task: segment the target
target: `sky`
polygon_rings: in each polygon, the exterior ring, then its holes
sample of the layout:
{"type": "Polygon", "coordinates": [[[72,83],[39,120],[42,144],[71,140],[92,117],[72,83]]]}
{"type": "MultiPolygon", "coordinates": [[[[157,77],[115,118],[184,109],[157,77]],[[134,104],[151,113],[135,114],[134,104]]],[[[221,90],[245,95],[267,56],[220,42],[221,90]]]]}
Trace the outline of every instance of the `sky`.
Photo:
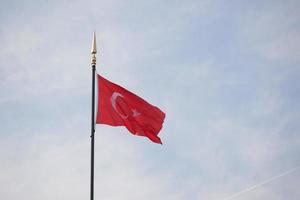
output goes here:
{"type": "Polygon", "coordinates": [[[96,30],[98,51],[97,58],[97,71],[105,77],[142,97],[165,112],[166,116],[163,128],[159,135],[164,145],[155,144],[145,138],[133,136],[124,127],[96,126],[95,147],[95,199],[118,200],[151,200],[224,200],[228,199],[247,200],[300,200],[300,132],[300,1],[262,0],[242,1],[208,0],[165,1],[151,0],[144,1],[132,0],[89,1],[77,0],[72,1],[58,0],[49,1],[27,0],[1,0],[0,15],[0,110],[0,199],[60,200],[67,199],[78,200],[89,199],[90,157],[91,76],[90,53],[93,31],[96,30]]]}

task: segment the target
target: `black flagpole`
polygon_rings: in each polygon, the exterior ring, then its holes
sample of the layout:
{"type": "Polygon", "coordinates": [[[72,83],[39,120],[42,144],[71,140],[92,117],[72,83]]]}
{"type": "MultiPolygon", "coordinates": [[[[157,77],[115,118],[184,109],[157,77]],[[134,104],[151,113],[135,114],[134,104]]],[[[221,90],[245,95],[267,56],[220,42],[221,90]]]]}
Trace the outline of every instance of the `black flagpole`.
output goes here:
{"type": "Polygon", "coordinates": [[[96,52],[97,54],[96,45],[96,40],[95,31],[93,35],[92,52],[91,50],[92,58],[92,98],[92,102],[91,121],[91,161],[90,188],[90,200],[94,200],[94,145],[95,121],[95,80],[96,62],[96,52]]]}

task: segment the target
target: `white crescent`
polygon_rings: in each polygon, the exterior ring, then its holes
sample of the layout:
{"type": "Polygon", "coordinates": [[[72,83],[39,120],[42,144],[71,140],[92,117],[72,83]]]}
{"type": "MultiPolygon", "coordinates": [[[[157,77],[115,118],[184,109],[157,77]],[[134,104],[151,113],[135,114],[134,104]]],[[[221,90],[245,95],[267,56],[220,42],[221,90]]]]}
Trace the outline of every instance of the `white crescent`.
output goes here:
{"type": "Polygon", "coordinates": [[[112,106],[114,109],[123,119],[127,119],[128,117],[128,115],[124,115],[118,111],[117,107],[116,106],[116,101],[117,97],[119,97],[123,98],[125,97],[121,94],[117,92],[114,92],[111,97],[111,102],[112,106]]]}
{"type": "MultiPolygon", "coordinates": [[[[126,119],[130,116],[128,115],[124,115],[118,111],[117,106],[116,108],[116,103],[117,97],[123,98],[125,97],[121,94],[117,92],[113,92],[113,93],[110,100],[111,100],[111,102],[112,106],[117,113],[122,117],[120,118],[126,119]]],[[[131,115],[134,117],[136,117],[140,115],[140,113],[135,109],[131,109],[133,114],[131,115]]]]}

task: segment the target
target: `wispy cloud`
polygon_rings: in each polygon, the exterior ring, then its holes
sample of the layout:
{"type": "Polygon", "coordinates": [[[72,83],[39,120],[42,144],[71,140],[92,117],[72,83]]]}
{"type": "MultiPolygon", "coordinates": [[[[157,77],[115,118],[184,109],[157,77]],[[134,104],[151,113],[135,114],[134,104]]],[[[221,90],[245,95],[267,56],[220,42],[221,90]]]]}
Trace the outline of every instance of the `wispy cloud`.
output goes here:
{"type": "MultiPolygon", "coordinates": [[[[141,138],[134,137],[121,127],[117,128],[97,125],[96,142],[96,198],[115,199],[199,199],[216,200],[223,199],[250,186],[255,185],[279,172],[299,165],[299,94],[298,24],[299,18],[296,1],[266,3],[257,1],[246,3],[215,1],[102,1],[84,2],[53,1],[45,4],[34,2],[3,2],[0,23],[0,73],[1,108],[0,155],[0,195],[6,199],[83,199],[89,196],[89,182],[90,80],[89,55],[92,32],[96,28],[98,39],[98,72],[162,108],[168,114],[160,137],[165,141],[163,146],[156,146],[141,138]]],[[[299,199],[297,172],[239,196],[240,199],[299,199]]]]}

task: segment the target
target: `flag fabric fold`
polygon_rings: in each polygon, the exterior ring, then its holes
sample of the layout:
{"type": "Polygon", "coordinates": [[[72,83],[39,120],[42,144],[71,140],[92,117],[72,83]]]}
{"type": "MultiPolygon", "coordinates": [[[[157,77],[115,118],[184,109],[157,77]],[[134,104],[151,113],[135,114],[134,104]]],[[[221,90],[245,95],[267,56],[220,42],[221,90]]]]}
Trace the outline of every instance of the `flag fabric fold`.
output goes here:
{"type": "Polygon", "coordinates": [[[109,81],[102,76],[97,73],[98,87],[98,104],[96,122],[98,124],[105,124],[113,126],[125,126],[131,133],[135,135],[148,137],[152,141],[156,143],[162,144],[161,140],[158,136],[158,134],[162,128],[165,116],[165,113],[158,108],[150,104],[144,100],[140,97],[136,95],[122,87],[109,81]]]}

